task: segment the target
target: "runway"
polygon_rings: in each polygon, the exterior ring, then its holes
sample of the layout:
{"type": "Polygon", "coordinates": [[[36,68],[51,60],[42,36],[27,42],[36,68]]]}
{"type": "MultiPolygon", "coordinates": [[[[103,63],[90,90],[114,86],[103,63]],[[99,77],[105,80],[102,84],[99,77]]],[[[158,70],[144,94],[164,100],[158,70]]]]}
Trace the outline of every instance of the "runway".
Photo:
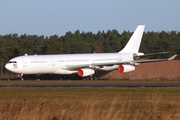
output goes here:
{"type": "Polygon", "coordinates": [[[129,83],[121,83],[123,84],[119,83],[96,83],[98,84],[94,83],[89,84],[83,83],[85,84],[74,83],[70,84],[72,83],[64,84],[55,84],[57,83],[51,84],[46,84],[42,83],[41,85],[41,83],[35,84],[0,84],[0,87],[130,87],[128,88],[137,87],[180,87],[180,83],[179,82],[177,83],[131,83],[133,84],[129,83]]]}

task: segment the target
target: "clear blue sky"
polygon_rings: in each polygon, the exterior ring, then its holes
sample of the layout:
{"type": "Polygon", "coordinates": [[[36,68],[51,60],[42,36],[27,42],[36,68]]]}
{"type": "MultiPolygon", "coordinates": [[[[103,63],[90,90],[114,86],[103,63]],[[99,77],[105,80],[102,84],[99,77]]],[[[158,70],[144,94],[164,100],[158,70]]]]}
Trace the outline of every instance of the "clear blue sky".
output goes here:
{"type": "Polygon", "coordinates": [[[74,32],[78,30],[86,32],[91,32],[96,33],[103,30],[105,31],[115,29],[121,34],[124,30],[133,32],[137,26],[137,25],[142,24],[146,25],[145,31],[169,31],[173,30],[180,31],[180,0],[9,0],[1,0],[0,7],[0,35],[10,34],[17,33],[20,35],[25,33],[28,34],[43,35],[48,36],[56,34],[60,36],[69,31],[74,32]]]}

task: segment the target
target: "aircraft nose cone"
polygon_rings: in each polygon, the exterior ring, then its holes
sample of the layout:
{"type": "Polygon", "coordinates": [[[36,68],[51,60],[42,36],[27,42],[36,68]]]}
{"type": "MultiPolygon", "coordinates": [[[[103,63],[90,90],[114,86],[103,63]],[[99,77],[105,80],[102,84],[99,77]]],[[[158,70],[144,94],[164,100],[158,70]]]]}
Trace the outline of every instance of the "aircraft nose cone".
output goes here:
{"type": "Polygon", "coordinates": [[[7,63],[5,66],[6,69],[11,71],[12,67],[10,66],[12,65],[7,63]]]}

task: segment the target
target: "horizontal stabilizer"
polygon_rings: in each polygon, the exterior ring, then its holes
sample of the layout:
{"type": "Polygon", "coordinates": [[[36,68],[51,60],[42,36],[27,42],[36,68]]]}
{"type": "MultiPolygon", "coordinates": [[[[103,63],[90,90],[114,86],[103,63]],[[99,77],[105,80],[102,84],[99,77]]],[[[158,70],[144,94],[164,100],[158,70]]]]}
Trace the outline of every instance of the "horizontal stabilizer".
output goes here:
{"type": "Polygon", "coordinates": [[[130,63],[143,63],[156,62],[164,61],[173,60],[177,55],[176,54],[171,57],[167,59],[156,59],[142,60],[136,60],[130,63]]]}
{"type": "Polygon", "coordinates": [[[160,52],[156,53],[152,53],[141,55],[136,55],[135,53],[134,57],[143,57],[156,55],[167,54],[169,52],[160,52]]]}

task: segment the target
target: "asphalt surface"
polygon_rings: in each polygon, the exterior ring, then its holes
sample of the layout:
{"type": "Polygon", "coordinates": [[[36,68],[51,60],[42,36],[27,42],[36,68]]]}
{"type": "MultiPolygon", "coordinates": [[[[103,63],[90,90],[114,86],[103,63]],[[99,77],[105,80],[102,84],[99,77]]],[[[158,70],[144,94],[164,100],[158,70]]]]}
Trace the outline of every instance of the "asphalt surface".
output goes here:
{"type": "Polygon", "coordinates": [[[134,87],[180,87],[180,83],[141,83],[133,84],[135,83],[131,84],[129,83],[127,84],[123,84],[117,83],[119,84],[114,83],[110,84],[112,83],[104,84],[106,83],[88,84],[78,84],[75,83],[71,84],[0,84],[0,87],[131,87],[129,88],[134,87]]]}

